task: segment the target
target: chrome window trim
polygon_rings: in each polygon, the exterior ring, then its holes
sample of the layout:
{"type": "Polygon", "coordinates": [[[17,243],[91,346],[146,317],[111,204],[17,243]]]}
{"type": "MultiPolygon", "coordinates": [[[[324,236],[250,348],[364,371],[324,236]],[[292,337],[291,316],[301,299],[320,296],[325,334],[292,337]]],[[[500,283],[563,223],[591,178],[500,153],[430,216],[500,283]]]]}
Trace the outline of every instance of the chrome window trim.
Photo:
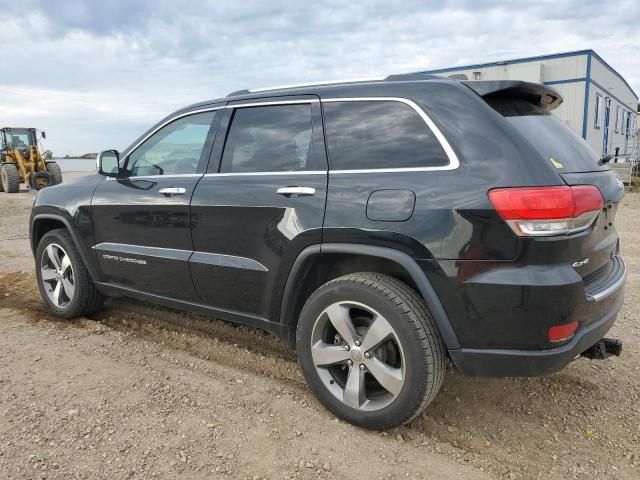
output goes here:
{"type": "Polygon", "coordinates": [[[162,178],[189,178],[202,177],[204,173],[195,173],[193,174],[179,174],[157,175],[131,176],[127,177],[106,177],[106,181],[121,180],[140,180],[162,178]]]}
{"type": "MultiPolygon", "coordinates": [[[[129,179],[141,179],[212,176],[263,176],[272,175],[276,176],[310,174],[308,175],[331,174],[386,173],[437,171],[455,170],[460,166],[458,157],[445,137],[437,126],[421,107],[411,100],[403,97],[336,97],[323,99],[312,98],[293,100],[253,101],[226,105],[189,111],[171,118],[161,124],[136,144],[122,161],[130,156],[138,147],[159,130],[170,123],[184,117],[201,113],[223,109],[229,109],[264,106],[269,106],[293,104],[303,104],[369,101],[387,101],[403,103],[409,106],[420,116],[439,142],[449,159],[449,164],[440,166],[423,167],[389,168],[367,169],[349,169],[322,171],[295,171],[283,172],[279,171],[259,172],[224,172],[197,174],[156,175],[122,177],[129,179]]],[[[115,177],[107,177],[107,180],[115,180],[115,177]]]]}
{"type": "Polygon", "coordinates": [[[203,176],[207,177],[238,176],[272,176],[295,175],[327,175],[329,171],[323,170],[324,171],[312,170],[307,171],[303,170],[298,170],[296,171],[278,171],[256,172],[229,172],[207,173],[203,176]]]}
{"type": "Polygon", "coordinates": [[[440,166],[422,167],[392,168],[368,169],[352,169],[330,170],[329,174],[358,173],[381,173],[404,172],[439,171],[455,170],[460,166],[458,157],[445,137],[437,126],[421,107],[411,100],[403,97],[347,97],[341,98],[338,97],[322,99],[322,103],[354,102],[371,101],[386,101],[397,102],[405,104],[412,108],[423,120],[439,142],[446,154],[449,160],[449,164],[440,166]]]}

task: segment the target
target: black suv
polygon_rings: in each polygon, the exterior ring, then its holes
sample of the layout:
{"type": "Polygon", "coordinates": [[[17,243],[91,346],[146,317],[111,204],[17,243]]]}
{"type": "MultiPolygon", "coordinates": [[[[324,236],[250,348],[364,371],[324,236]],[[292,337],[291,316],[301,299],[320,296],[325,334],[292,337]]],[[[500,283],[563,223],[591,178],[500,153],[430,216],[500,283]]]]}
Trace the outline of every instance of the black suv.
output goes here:
{"type": "Polygon", "coordinates": [[[329,410],[352,423],[371,428],[386,428],[412,420],[433,400],[443,380],[447,359],[464,375],[513,376],[546,374],[559,370],[580,354],[600,358],[619,351],[619,344],[604,338],[622,305],[625,272],[613,219],[624,190],[619,180],[587,144],[550,112],[563,101],[553,88],[517,81],[463,81],[418,75],[403,75],[380,80],[235,92],[228,97],[183,108],[160,121],[124,152],[104,151],[98,158],[99,174],[39,191],[33,208],[30,231],[40,293],[54,314],[67,318],[89,314],[100,306],[103,296],[129,296],[256,327],[283,338],[297,350],[301,367],[312,390],[329,410]]]}

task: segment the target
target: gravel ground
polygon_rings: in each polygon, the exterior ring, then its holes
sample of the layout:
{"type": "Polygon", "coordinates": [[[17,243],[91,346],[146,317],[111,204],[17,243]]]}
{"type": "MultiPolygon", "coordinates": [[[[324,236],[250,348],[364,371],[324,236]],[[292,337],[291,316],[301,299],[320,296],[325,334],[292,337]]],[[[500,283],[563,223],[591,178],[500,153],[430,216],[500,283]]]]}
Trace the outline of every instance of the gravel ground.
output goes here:
{"type": "Polygon", "coordinates": [[[307,390],[293,353],[281,342],[265,334],[193,314],[187,314],[126,299],[109,300],[105,309],[93,318],[64,323],[48,315],[37,293],[25,228],[32,200],[31,193],[0,195],[0,239],[4,253],[0,260],[0,478],[272,478],[487,478],[524,479],[532,478],[621,479],[640,478],[640,329],[637,322],[640,305],[640,194],[627,194],[616,220],[629,273],[625,305],[611,334],[624,340],[623,356],[603,361],[577,360],[561,372],[547,377],[520,379],[473,379],[448,371],[442,391],[425,413],[410,425],[382,433],[367,432],[332,418],[307,390]]]}

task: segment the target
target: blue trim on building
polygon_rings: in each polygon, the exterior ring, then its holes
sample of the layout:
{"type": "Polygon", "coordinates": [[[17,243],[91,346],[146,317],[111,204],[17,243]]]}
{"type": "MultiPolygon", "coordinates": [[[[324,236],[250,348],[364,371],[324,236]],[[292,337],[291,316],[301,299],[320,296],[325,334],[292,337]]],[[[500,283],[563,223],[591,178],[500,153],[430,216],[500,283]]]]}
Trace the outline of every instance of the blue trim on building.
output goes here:
{"type": "Polygon", "coordinates": [[[591,79],[591,69],[592,55],[590,51],[587,58],[586,75],[584,98],[583,120],[582,133],[583,139],[587,140],[588,109],[589,103],[589,94],[591,79]]]}
{"type": "Polygon", "coordinates": [[[492,62],[470,65],[464,65],[460,66],[429,70],[418,72],[425,74],[436,74],[452,72],[477,68],[500,66],[501,65],[525,63],[533,61],[556,59],[584,55],[588,55],[589,58],[594,57],[606,67],[610,71],[615,75],[622,80],[636,98],[638,100],[638,96],[625,79],[614,69],[606,62],[591,48],[586,50],[582,50],[552,54],[520,58],[502,61],[492,62]]]}
{"type": "Polygon", "coordinates": [[[624,78],[622,75],[621,75],[612,67],[598,55],[595,51],[591,50],[591,54],[611,72],[621,79],[623,82],[632,93],[635,97],[637,101],[638,100],[638,96],[628,83],[624,78]]]}
{"type": "Polygon", "coordinates": [[[544,82],[544,85],[553,85],[570,83],[585,82],[587,79],[584,77],[580,78],[578,78],[562,80],[559,80],[544,82]]]}
{"type": "Polygon", "coordinates": [[[615,100],[622,105],[627,109],[629,109],[634,112],[636,111],[635,108],[631,107],[628,106],[627,103],[621,100],[613,94],[600,84],[592,79],[589,81],[596,87],[604,92],[608,96],[615,100]]]}
{"type": "Polygon", "coordinates": [[[514,59],[502,61],[471,65],[444,68],[419,72],[425,74],[435,74],[476,68],[489,67],[510,64],[526,63],[533,61],[569,57],[589,54],[593,50],[582,50],[578,51],[560,53],[514,59]]]}

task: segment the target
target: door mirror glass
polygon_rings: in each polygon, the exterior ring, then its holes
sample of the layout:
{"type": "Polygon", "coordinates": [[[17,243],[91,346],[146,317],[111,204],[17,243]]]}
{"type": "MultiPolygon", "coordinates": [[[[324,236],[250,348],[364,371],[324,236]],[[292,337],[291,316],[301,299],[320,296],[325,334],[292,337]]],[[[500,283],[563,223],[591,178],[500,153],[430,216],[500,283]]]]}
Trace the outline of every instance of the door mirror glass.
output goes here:
{"type": "Polygon", "coordinates": [[[99,153],[97,159],[97,169],[98,173],[105,176],[114,177],[118,176],[119,170],[119,154],[117,150],[106,150],[99,153]]]}
{"type": "Polygon", "coordinates": [[[42,139],[46,139],[46,133],[45,131],[41,131],[41,135],[42,139]]]}

